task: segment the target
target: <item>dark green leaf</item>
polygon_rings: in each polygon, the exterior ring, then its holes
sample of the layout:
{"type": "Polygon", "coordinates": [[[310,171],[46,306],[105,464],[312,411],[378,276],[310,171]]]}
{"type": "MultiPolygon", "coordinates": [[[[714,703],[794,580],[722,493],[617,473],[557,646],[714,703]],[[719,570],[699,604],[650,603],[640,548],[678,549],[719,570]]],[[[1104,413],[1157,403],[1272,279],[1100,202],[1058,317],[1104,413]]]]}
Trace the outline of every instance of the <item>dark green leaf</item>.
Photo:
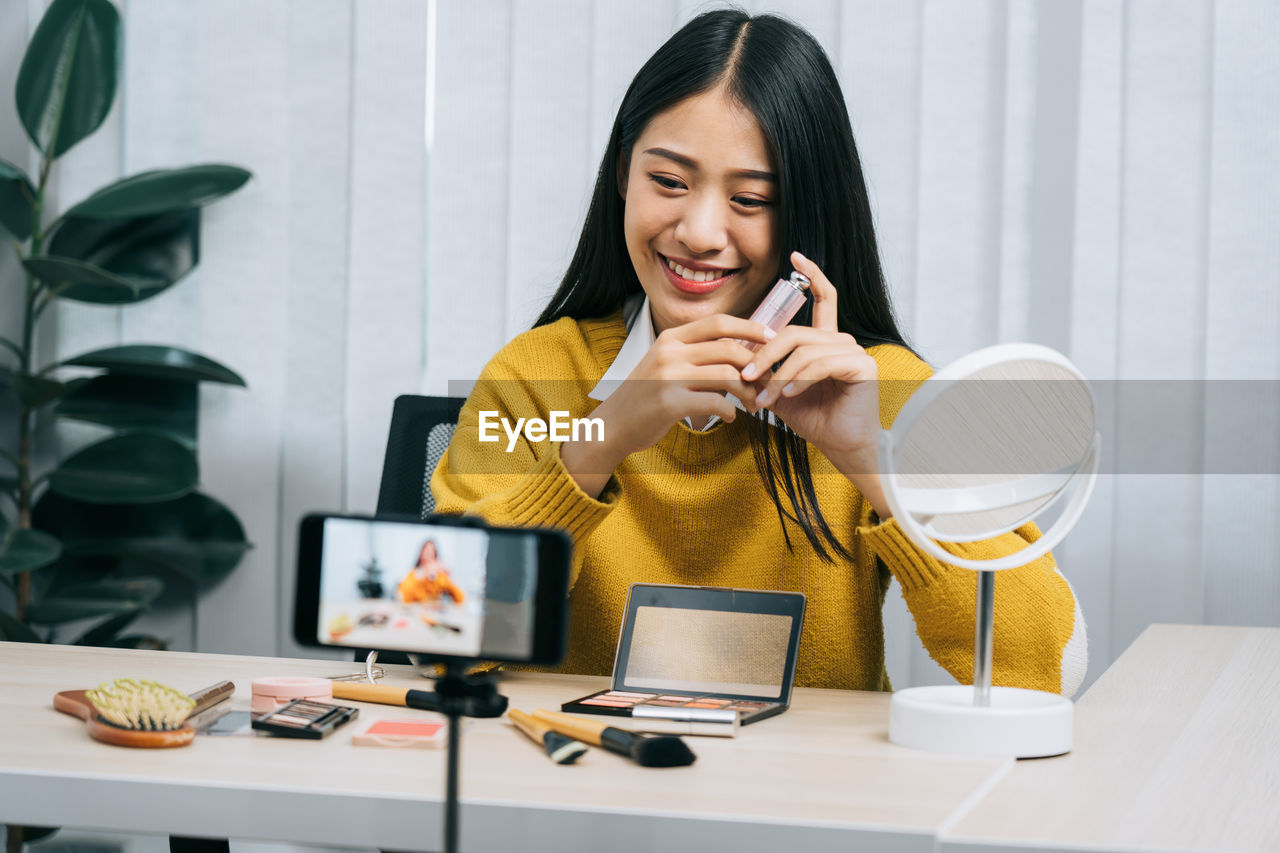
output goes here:
{"type": "Polygon", "coordinates": [[[13,377],[13,386],[19,398],[27,407],[34,408],[40,406],[73,392],[89,381],[82,377],[65,382],[24,374],[18,374],[13,377]]]}
{"type": "Polygon", "coordinates": [[[50,595],[30,605],[27,612],[30,621],[41,624],[54,624],[145,609],[164,589],[163,581],[152,576],[126,579],[104,580],[72,587],[60,588],[50,595]]]}
{"type": "Polygon", "coordinates": [[[106,506],[85,504],[48,493],[37,504],[34,519],[36,525],[59,536],[69,554],[85,556],[141,558],[159,564],[201,583],[214,582],[229,573],[252,546],[246,541],[243,528],[232,512],[215,499],[197,492],[174,501],[146,504],[106,506]]]}
{"type": "Polygon", "coordinates": [[[62,548],[58,539],[42,531],[19,528],[14,528],[7,531],[0,540],[0,574],[15,574],[39,569],[56,562],[61,554],[62,548]]]}
{"type": "MultiPolygon", "coordinates": [[[[59,588],[80,585],[118,576],[122,561],[115,558],[87,557],[79,557],[69,554],[64,546],[62,556],[57,562],[31,575],[32,581],[32,600],[40,600],[54,594],[59,588]]],[[[33,526],[53,535],[57,534],[43,528],[33,513],[33,526]]],[[[51,495],[46,489],[41,500],[51,495]]],[[[146,570],[135,573],[147,574],[146,570]]]]}
{"type": "Polygon", "coordinates": [[[0,158],[0,226],[7,230],[20,241],[25,241],[31,234],[34,215],[34,203],[36,191],[25,173],[15,165],[0,158]]]}
{"type": "Polygon", "coordinates": [[[115,8],[108,0],[53,0],[31,39],[18,74],[15,94],[20,118],[30,138],[40,150],[55,159],[99,127],[109,112],[115,95],[120,61],[120,20],[115,8]]]}
{"type": "Polygon", "coordinates": [[[55,412],[61,417],[96,423],[124,431],[138,430],[164,434],[194,449],[197,435],[198,397],[195,382],[145,377],[124,374],[108,373],[93,378],[59,403],[55,412]]]}
{"type": "Polygon", "coordinates": [[[47,837],[59,831],[60,827],[45,827],[23,826],[12,828],[21,830],[23,843],[29,843],[37,841],[47,837]]]}
{"type": "Polygon", "coordinates": [[[198,465],[195,455],[180,443],[162,436],[138,433],[112,437],[82,450],[67,459],[49,477],[51,489],[66,497],[92,503],[141,503],[174,499],[192,491],[198,482],[198,465]]]}
{"type": "MultiPolygon", "coordinates": [[[[16,476],[8,475],[0,475],[0,492],[11,493],[16,493],[18,486],[18,480],[16,476]]],[[[3,529],[3,525],[0,525],[0,529],[3,529]]]]}
{"type": "Polygon", "coordinates": [[[155,170],[124,178],[100,190],[67,211],[65,215],[98,219],[127,219],[177,211],[207,204],[238,189],[251,177],[251,172],[236,166],[221,164],[204,164],[184,168],[155,170]]]}
{"type": "MultiPolygon", "coordinates": [[[[156,280],[164,283],[143,293],[142,298],[148,298],[162,292],[198,265],[201,211],[197,208],[177,212],[125,220],[99,220],[75,217],[64,220],[54,233],[46,249],[48,255],[82,261],[129,280],[156,280]]],[[[70,298],[77,298],[73,288],[70,298]]]]}
{"type": "Polygon", "coordinates": [[[232,370],[212,360],[193,352],[174,347],[151,345],[131,345],[98,350],[78,356],[62,363],[68,365],[105,368],[114,372],[178,380],[219,382],[244,387],[245,381],[232,370]]]}
{"type": "Polygon", "coordinates": [[[140,614],[141,610],[131,610],[110,617],[99,623],[76,639],[72,644],[86,646],[108,646],[117,639],[119,633],[136,619],[140,614]]]}
{"type": "Polygon", "coordinates": [[[29,627],[4,611],[0,611],[0,641],[37,643],[42,642],[41,638],[29,627]]]}
{"type": "Polygon", "coordinates": [[[116,275],[96,266],[72,259],[46,256],[22,260],[23,266],[51,288],[59,288],[57,295],[62,298],[98,304],[123,304],[141,301],[157,293],[169,284],[160,279],[127,277],[116,275]]]}
{"type": "Polygon", "coordinates": [[[110,643],[104,644],[111,648],[153,650],[163,651],[168,649],[168,641],[153,635],[128,635],[114,639],[110,643]]]}

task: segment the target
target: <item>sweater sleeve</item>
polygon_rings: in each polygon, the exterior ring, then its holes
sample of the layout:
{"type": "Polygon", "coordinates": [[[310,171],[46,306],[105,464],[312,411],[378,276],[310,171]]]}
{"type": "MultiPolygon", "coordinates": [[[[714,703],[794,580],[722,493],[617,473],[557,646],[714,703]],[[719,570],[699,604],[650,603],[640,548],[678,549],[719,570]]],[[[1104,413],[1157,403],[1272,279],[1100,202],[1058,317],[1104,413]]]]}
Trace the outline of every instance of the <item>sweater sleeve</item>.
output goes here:
{"type": "MultiPolygon", "coordinates": [[[[1087,664],[1086,628],[1073,592],[1050,553],[1026,565],[998,572],[995,577],[993,683],[1072,695],[1082,682],[1087,664]]],[[[977,573],[949,565],[924,554],[910,541],[894,519],[881,523],[872,516],[856,531],[866,548],[897,578],[923,644],[931,657],[962,683],[972,683],[977,573]]],[[[887,429],[911,393],[930,375],[929,367],[903,348],[879,347],[873,353],[880,366],[882,425],[887,429]]],[[[984,560],[1010,554],[1039,539],[1040,533],[1033,523],[997,537],[974,543],[939,543],[945,551],[970,559],[984,560]]]]}
{"type": "Polygon", "coordinates": [[[521,435],[512,444],[503,426],[489,432],[499,440],[480,442],[480,413],[490,413],[490,424],[503,417],[513,426],[519,418],[548,418],[551,411],[568,411],[574,418],[589,414],[590,402],[580,391],[581,381],[530,378],[522,365],[524,343],[517,339],[489,362],[464,405],[449,446],[432,475],[430,485],[438,513],[472,515],[499,526],[559,528],[567,533],[575,543],[570,585],[575,582],[581,566],[581,544],[610,512],[622,493],[616,479],[611,479],[598,499],[585,494],[562,463],[559,443],[551,441],[531,442],[521,435]]]}

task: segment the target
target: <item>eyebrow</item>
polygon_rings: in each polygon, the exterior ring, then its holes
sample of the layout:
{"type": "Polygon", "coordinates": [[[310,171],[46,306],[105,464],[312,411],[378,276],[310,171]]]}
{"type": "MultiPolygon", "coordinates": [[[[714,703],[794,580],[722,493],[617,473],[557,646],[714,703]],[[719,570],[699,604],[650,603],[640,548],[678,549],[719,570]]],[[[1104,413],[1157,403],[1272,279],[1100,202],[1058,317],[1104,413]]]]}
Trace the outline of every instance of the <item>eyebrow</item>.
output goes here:
{"type": "MultiPolygon", "coordinates": [[[[699,168],[697,162],[691,158],[664,148],[651,148],[645,150],[644,153],[666,158],[684,166],[695,170],[699,168]]],[[[771,172],[749,169],[739,169],[731,172],[730,176],[752,178],[776,183],[777,179],[775,174],[771,172]]]]}

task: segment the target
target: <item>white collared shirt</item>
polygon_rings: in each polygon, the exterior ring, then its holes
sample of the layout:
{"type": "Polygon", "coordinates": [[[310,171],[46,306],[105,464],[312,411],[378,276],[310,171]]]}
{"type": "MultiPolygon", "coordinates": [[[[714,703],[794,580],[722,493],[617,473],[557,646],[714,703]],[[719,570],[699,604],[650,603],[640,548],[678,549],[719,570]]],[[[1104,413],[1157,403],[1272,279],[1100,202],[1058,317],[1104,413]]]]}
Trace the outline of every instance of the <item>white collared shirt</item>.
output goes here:
{"type": "MultiPolygon", "coordinates": [[[[623,317],[628,330],[628,335],[617,355],[600,381],[588,395],[592,399],[604,402],[627,379],[656,341],[648,297],[637,294],[627,298],[623,308],[623,317]]],[[[720,418],[713,415],[701,431],[705,432],[720,422],[720,418]]],[[[737,399],[727,395],[736,407],[745,411],[737,399]]],[[[687,417],[683,421],[692,429],[691,419],[687,417]]]]}

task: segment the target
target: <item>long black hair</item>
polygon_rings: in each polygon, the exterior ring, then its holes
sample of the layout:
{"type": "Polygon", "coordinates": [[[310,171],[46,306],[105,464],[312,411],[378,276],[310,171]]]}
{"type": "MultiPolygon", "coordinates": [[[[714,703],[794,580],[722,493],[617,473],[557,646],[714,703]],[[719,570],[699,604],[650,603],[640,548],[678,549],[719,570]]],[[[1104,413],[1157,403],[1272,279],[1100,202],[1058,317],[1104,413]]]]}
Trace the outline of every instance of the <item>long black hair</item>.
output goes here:
{"type": "MultiPolygon", "coordinates": [[[[778,244],[782,249],[778,277],[790,275],[789,250],[799,250],[821,268],[838,292],[837,326],[864,346],[905,343],[891,308],[880,262],[869,201],[847,110],[837,77],[823,49],[807,31],[782,17],[725,9],[700,14],[675,33],[640,69],[623,98],[600,167],[579,243],[561,283],[534,325],[540,326],[564,317],[578,319],[605,316],[621,308],[627,296],[643,292],[624,242],[624,204],[618,185],[620,164],[628,163],[635,143],[653,117],[688,98],[720,86],[755,117],[778,166],[778,244]]],[[[789,548],[785,519],[797,522],[819,555],[831,561],[831,552],[850,557],[819,511],[810,471],[807,443],[791,430],[758,420],[752,432],[753,453],[765,484],[776,506],[789,548]]],[[[793,323],[810,324],[812,311],[807,306],[793,323]]]]}

